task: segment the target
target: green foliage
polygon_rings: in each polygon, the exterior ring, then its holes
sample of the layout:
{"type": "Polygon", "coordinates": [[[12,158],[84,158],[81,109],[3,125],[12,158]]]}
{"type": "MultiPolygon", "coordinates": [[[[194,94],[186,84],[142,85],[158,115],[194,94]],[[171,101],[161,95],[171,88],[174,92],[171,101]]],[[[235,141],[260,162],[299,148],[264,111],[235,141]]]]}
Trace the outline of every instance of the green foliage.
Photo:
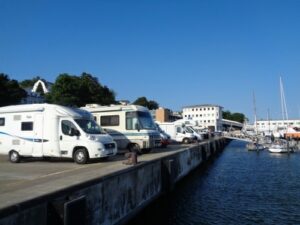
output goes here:
{"type": "Polygon", "coordinates": [[[10,80],[8,75],[4,74],[5,73],[0,73],[0,106],[5,106],[9,105],[16,104],[20,103],[21,100],[27,96],[27,95],[26,91],[21,88],[16,80],[10,80]]]}
{"type": "Polygon", "coordinates": [[[20,86],[25,89],[26,88],[32,88],[35,82],[36,82],[41,79],[40,78],[38,75],[37,77],[31,78],[33,79],[28,79],[24,80],[19,83],[20,86]]]}
{"type": "Polygon", "coordinates": [[[231,112],[227,110],[228,111],[223,111],[222,114],[224,119],[235,121],[242,123],[244,123],[244,122],[246,119],[245,115],[241,113],[231,113],[231,112]]]}
{"type": "Polygon", "coordinates": [[[69,106],[73,106],[80,107],[90,103],[94,103],[103,105],[107,105],[115,103],[115,96],[114,92],[107,87],[103,86],[99,83],[97,78],[91,75],[86,73],[82,73],[81,76],[73,76],[65,73],[58,76],[52,88],[51,93],[46,95],[46,102],[69,106]]]}
{"type": "Polygon", "coordinates": [[[156,102],[152,100],[148,101],[146,97],[140,97],[136,99],[133,103],[134,105],[138,105],[146,107],[150,110],[155,109],[157,109],[159,106],[160,105],[156,102]]]}

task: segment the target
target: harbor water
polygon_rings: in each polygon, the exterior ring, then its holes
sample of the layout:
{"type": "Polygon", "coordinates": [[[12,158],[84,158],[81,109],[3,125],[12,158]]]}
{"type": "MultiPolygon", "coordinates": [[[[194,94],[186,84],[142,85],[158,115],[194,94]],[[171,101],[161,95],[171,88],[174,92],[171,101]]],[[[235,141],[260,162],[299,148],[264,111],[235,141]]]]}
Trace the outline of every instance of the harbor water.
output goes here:
{"type": "Polygon", "coordinates": [[[223,152],[207,165],[194,171],[192,174],[179,183],[171,193],[154,202],[131,221],[127,224],[134,225],[140,224],[147,225],[189,225],[212,224],[300,224],[300,152],[289,154],[278,154],[270,153],[266,150],[258,152],[254,151],[247,151],[244,142],[236,141],[232,141],[224,150],[223,152]]]}

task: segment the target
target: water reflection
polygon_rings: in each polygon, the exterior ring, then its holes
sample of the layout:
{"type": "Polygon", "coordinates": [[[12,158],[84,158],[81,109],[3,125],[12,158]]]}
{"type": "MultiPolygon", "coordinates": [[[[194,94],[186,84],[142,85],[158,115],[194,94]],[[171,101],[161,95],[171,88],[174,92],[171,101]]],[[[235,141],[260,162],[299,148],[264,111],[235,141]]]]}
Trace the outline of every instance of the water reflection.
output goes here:
{"type": "Polygon", "coordinates": [[[246,150],[244,142],[233,141],[218,158],[204,169],[199,169],[194,172],[187,178],[183,180],[171,194],[157,201],[141,213],[139,217],[129,223],[131,224],[156,225],[162,224],[167,225],[184,225],[189,224],[193,225],[208,224],[300,224],[300,153],[286,154],[272,154],[267,151],[254,152],[246,150]]]}

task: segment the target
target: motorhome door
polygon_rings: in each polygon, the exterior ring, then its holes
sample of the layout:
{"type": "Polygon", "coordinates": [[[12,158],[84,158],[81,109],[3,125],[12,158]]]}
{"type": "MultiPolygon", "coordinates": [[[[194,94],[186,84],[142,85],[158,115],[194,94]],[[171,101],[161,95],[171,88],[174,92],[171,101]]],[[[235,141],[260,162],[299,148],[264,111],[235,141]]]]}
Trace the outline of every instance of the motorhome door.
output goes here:
{"type": "Polygon", "coordinates": [[[59,141],[60,151],[61,156],[66,156],[71,154],[71,152],[76,145],[77,144],[78,136],[74,135],[74,131],[76,131],[78,130],[75,125],[73,121],[66,119],[60,119],[59,137],[59,141]]]}
{"type": "Polygon", "coordinates": [[[44,117],[42,113],[37,113],[39,114],[35,114],[34,119],[33,130],[34,130],[33,149],[32,155],[35,157],[39,157],[43,156],[43,144],[45,140],[44,139],[44,117]]]}

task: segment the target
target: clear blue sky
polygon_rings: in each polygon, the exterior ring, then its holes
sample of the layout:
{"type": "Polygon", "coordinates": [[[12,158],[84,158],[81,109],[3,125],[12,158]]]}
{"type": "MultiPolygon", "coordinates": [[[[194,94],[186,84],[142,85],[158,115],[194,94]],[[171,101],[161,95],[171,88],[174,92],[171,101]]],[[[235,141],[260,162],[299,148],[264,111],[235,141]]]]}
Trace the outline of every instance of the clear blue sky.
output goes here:
{"type": "Polygon", "coordinates": [[[164,0],[95,0],[91,1],[61,0],[0,0],[0,72],[8,74],[10,78],[19,80],[30,79],[34,76],[39,76],[53,83],[58,75],[65,72],[74,75],[79,75],[83,72],[87,72],[98,78],[101,84],[106,85],[115,91],[118,99],[126,99],[132,101],[141,96],[157,101],[161,106],[180,111],[182,106],[208,103],[222,105],[227,111],[244,113],[249,119],[253,120],[253,92],[255,92],[258,118],[266,118],[269,107],[271,118],[281,118],[279,87],[279,75],[283,78],[289,118],[300,118],[300,104],[299,100],[300,84],[300,0],[294,0],[164,0]]]}

